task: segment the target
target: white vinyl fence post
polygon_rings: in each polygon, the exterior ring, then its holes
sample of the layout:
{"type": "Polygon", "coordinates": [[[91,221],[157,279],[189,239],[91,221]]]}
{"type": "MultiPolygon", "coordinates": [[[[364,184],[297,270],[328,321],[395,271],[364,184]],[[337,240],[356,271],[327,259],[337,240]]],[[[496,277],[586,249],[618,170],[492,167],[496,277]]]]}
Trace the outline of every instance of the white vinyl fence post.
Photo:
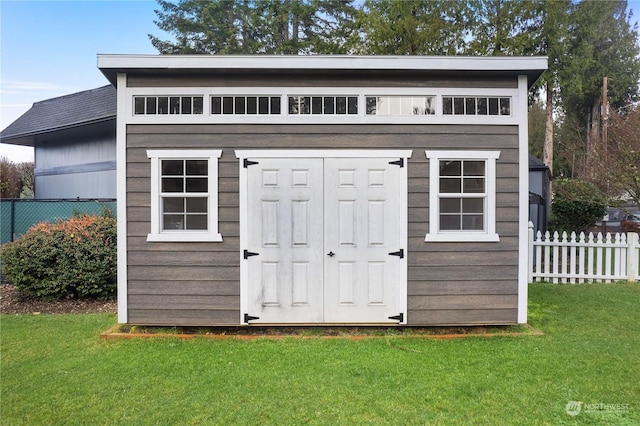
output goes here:
{"type": "Polygon", "coordinates": [[[639,234],[631,232],[627,233],[627,276],[629,282],[635,282],[638,277],[638,273],[640,260],[639,251],[640,246],[639,243],[639,234]]]}
{"type": "Polygon", "coordinates": [[[528,227],[528,279],[527,283],[533,283],[533,270],[534,248],[533,242],[534,236],[533,223],[529,220],[528,227]]]}

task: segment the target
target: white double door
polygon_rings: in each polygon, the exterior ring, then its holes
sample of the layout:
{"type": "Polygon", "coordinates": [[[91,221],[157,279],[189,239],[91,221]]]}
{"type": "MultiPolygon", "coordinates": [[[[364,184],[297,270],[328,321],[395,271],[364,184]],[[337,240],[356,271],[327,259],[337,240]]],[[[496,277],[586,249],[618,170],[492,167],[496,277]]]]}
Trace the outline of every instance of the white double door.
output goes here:
{"type": "Polygon", "coordinates": [[[259,158],[247,168],[247,230],[244,248],[247,276],[243,305],[251,323],[395,323],[402,322],[401,311],[406,304],[406,215],[406,178],[398,164],[391,164],[398,158],[259,158]]]}

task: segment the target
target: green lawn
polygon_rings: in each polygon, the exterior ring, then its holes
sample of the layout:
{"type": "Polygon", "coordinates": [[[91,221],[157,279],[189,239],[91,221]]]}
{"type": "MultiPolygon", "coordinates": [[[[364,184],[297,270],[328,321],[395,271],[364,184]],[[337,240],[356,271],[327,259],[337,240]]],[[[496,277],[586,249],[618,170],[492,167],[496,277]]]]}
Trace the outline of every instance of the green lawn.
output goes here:
{"type": "Polygon", "coordinates": [[[544,336],[504,337],[477,337],[454,340],[440,340],[395,336],[354,341],[346,339],[300,339],[237,341],[157,339],[104,341],[97,336],[116,322],[114,315],[1,316],[0,424],[9,425],[224,424],[468,424],[593,424],[640,425],[640,285],[560,285],[534,284],[530,290],[530,323],[545,332],[544,336]],[[583,401],[582,411],[574,418],[565,412],[568,401],[583,401]]]}

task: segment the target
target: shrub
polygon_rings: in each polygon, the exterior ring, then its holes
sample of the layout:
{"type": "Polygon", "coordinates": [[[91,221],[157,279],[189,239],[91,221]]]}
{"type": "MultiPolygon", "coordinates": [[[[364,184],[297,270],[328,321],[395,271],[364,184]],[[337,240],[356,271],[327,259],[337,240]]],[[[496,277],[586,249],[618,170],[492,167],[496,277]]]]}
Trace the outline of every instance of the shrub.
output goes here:
{"type": "Polygon", "coordinates": [[[551,206],[551,214],[549,224],[550,231],[567,232],[575,231],[577,233],[584,231],[607,213],[606,203],[606,199],[595,185],[583,180],[577,179],[559,179],[554,181],[554,199],[551,206]]]}
{"type": "Polygon", "coordinates": [[[1,250],[3,274],[14,284],[22,295],[47,300],[55,300],[63,298],[112,298],[116,293],[116,222],[114,217],[81,215],[53,223],[41,223],[36,225],[16,241],[4,245],[1,250]]]}

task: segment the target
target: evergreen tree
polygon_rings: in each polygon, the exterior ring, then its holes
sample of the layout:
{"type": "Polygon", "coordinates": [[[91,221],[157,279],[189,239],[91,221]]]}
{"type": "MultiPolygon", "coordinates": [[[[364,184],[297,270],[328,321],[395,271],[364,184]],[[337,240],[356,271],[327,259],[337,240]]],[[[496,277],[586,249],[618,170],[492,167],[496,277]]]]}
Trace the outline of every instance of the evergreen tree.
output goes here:
{"type": "Polygon", "coordinates": [[[472,23],[471,30],[471,41],[467,52],[477,55],[493,56],[512,55],[521,56],[530,55],[536,52],[535,37],[532,31],[539,17],[539,8],[536,2],[529,0],[472,0],[468,2],[470,7],[472,23]]]}
{"type": "Polygon", "coordinates": [[[351,4],[353,0],[275,0],[271,1],[249,0],[224,0],[214,1],[192,0],[180,0],[176,3],[165,0],[157,0],[161,10],[155,10],[158,18],[155,22],[159,28],[173,36],[173,41],[162,40],[155,36],[149,35],[152,44],[161,54],[289,54],[312,53],[346,53],[347,40],[350,36],[353,28],[355,9],[351,4]]]}
{"type": "Polygon", "coordinates": [[[354,50],[360,54],[387,55],[453,55],[462,53],[465,47],[469,22],[469,10],[466,3],[443,0],[422,0],[410,1],[388,0],[366,0],[357,15],[356,25],[360,32],[360,38],[354,50]]]}

